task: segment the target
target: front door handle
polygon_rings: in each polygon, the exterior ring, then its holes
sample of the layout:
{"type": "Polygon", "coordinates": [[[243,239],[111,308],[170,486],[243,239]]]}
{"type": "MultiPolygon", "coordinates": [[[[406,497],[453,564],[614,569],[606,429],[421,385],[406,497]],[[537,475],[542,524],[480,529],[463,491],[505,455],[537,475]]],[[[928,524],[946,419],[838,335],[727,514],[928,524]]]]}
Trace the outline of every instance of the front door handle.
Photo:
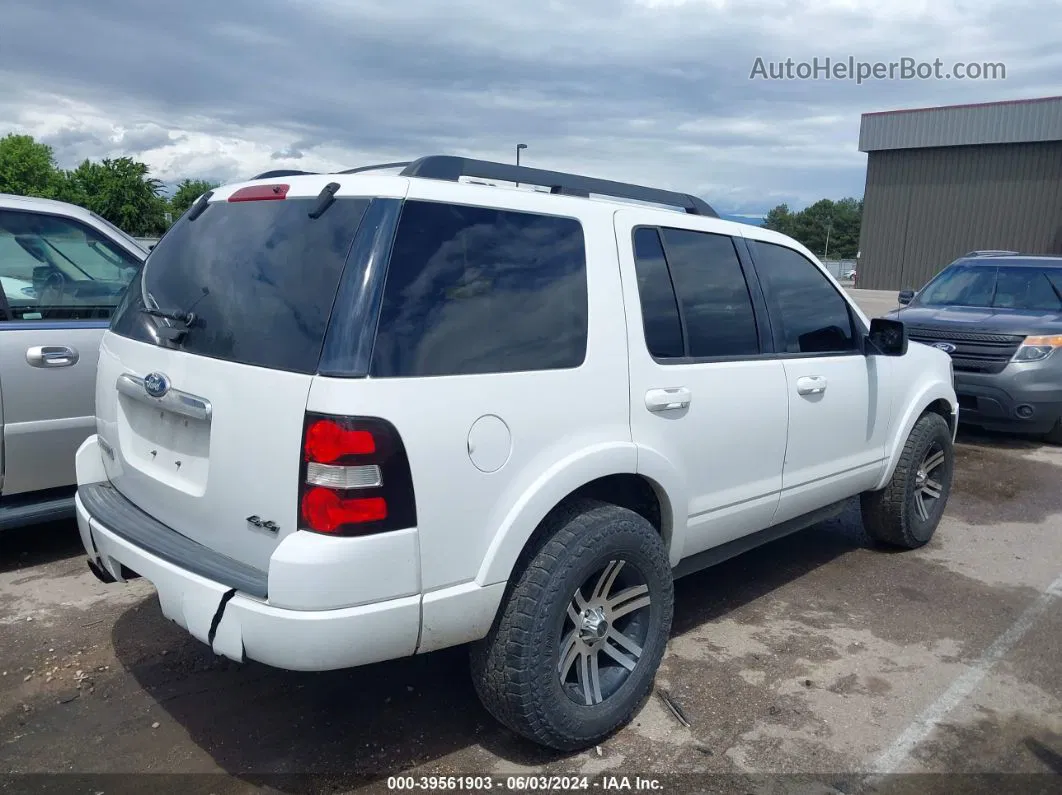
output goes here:
{"type": "Polygon", "coordinates": [[[652,412],[685,409],[690,405],[692,396],[690,390],[684,387],[657,389],[649,390],[645,396],[645,404],[647,409],[652,412]]]}
{"type": "Polygon", "coordinates": [[[68,346],[36,346],[28,349],[26,353],[26,360],[31,366],[45,368],[65,367],[75,365],[80,358],[77,350],[68,346]]]}
{"type": "Polygon", "coordinates": [[[821,394],[826,391],[827,381],[824,377],[818,376],[806,376],[797,379],[797,392],[801,395],[810,395],[821,394]]]}

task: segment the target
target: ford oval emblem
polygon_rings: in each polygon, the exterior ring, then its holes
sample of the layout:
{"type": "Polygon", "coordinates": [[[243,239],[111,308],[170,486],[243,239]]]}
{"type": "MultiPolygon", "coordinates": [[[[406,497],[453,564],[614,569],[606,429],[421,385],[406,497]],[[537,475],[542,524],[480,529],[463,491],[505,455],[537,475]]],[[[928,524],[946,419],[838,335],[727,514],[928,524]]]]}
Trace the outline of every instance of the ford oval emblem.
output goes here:
{"type": "Polygon", "coordinates": [[[933,348],[934,347],[947,353],[952,353],[956,350],[956,346],[950,343],[944,342],[939,342],[934,344],[933,348]]]}
{"type": "Polygon", "coordinates": [[[144,377],[144,388],[148,395],[155,398],[161,398],[170,390],[170,383],[167,376],[158,372],[153,372],[144,377]]]}

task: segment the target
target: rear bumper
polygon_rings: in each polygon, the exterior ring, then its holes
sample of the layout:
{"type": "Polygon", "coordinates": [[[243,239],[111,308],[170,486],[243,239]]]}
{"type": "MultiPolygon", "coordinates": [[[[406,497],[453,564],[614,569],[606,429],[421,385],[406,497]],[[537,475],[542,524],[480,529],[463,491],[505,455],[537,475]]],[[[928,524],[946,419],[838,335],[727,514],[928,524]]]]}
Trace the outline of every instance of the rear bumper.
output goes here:
{"type": "Polygon", "coordinates": [[[954,384],[960,405],[961,422],[993,429],[1018,431],[1037,434],[1049,431],[1062,416],[1062,369],[1055,367],[1034,368],[1011,365],[1002,373],[993,375],[955,372],[954,384]]]}
{"type": "Polygon", "coordinates": [[[79,495],[75,500],[79,530],[88,555],[117,580],[123,580],[123,566],[150,581],[156,588],[163,614],[213,649],[215,653],[240,662],[249,659],[284,669],[314,671],[352,667],[414,654],[420,626],[420,596],[413,596],[344,609],[312,611],[279,608],[187,570],[145,550],[91,517],[79,495]]]}

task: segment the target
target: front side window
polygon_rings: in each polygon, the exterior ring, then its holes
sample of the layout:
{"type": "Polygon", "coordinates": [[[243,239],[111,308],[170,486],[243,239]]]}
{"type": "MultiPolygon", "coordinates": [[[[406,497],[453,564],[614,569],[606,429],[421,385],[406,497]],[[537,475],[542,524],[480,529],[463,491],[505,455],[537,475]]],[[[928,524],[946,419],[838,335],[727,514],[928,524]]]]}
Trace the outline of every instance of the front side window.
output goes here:
{"type": "Polygon", "coordinates": [[[677,229],[665,228],[662,232],[666,254],[685,321],[690,356],[696,358],[744,356],[754,356],[760,352],[754,311],[747,283],[732,240],[729,236],[677,229]]]}
{"type": "Polygon", "coordinates": [[[370,372],[375,377],[441,376],[575,368],[585,360],[588,332],[588,293],[583,227],[574,219],[523,212],[410,200],[404,204],[391,254],[370,372]]]}
{"type": "Polygon", "coordinates": [[[139,260],[90,227],[68,218],[40,213],[0,210],[0,280],[9,310],[8,320],[105,320],[109,318],[141,264],[139,260]]]}
{"type": "Polygon", "coordinates": [[[848,304],[817,266],[797,251],[784,246],[753,240],[749,240],[761,281],[767,293],[772,320],[781,330],[782,352],[811,354],[851,352],[858,348],[848,304]]]}

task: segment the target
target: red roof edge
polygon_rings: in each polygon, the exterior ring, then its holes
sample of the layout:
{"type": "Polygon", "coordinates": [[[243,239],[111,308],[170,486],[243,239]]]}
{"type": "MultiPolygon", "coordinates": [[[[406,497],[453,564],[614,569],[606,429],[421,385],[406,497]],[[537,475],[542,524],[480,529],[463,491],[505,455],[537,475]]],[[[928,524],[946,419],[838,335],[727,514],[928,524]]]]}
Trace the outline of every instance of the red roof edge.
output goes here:
{"type": "Polygon", "coordinates": [[[914,108],[868,112],[861,114],[865,116],[874,116],[921,112],[925,111],[953,109],[1027,104],[1062,100],[1062,96],[1045,97],[988,102],[914,108]]]}

